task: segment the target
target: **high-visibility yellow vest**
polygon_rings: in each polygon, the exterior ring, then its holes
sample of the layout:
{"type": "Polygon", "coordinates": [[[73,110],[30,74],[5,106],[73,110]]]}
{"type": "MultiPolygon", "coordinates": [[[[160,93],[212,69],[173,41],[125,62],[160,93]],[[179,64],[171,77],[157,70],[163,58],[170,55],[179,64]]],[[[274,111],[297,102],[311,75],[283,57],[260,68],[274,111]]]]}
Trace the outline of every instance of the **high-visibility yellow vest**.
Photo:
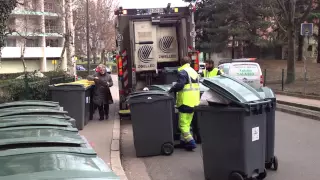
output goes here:
{"type": "Polygon", "coordinates": [[[203,69],[203,73],[204,77],[213,77],[218,75],[219,69],[218,68],[214,68],[212,71],[204,70],[203,69]]]}
{"type": "Polygon", "coordinates": [[[191,107],[194,107],[200,104],[200,93],[199,76],[197,72],[192,68],[191,69],[190,64],[186,64],[184,65],[178,69],[179,72],[183,70],[185,70],[186,71],[188,75],[189,83],[184,86],[183,90],[177,92],[177,107],[181,107],[179,106],[184,105],[191,107]],[[192,83],[192,79],[197,81],[197,83],[192,83]]]}

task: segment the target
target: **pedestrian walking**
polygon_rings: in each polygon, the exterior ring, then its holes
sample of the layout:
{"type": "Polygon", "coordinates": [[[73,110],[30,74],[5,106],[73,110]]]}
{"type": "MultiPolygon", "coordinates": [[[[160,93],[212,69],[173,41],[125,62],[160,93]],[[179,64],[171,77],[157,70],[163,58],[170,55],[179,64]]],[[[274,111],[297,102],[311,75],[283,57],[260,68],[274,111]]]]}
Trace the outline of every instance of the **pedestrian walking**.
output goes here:
{"type": "Polygon", "coordinates": [[[109,104],[113,104],[113,100],[112,95],[110,89],[113,85],[113,81],[111,77],[112,76],[107,73],[106,72],[106,66],[102,64],[101,64],[96,68],[96,72],[95,74],[91,76],[90,74],[87,78],[87,79],[95,82],[94,92],[93,94],[94,112],[97,108],[100,116],[99,120],[101,121],[109,118],[109,104]]]}
{"type": "Polygon", "coordinates": [[[191,60],[187,55],[180,62],[182,66],[178,70],[178,77],[177,82],[169,91],[169,93],[177,93],[177,101],[176,105],[179,112],[179,127],[181,132],[181,136],[180,145],[187,150],[192,150],[196,148],[196,143],[190,131],[190,128],[194,113],[194,107],[200,104],[200,93],[199,76],[197,72],[190,66],[191,60]]]}

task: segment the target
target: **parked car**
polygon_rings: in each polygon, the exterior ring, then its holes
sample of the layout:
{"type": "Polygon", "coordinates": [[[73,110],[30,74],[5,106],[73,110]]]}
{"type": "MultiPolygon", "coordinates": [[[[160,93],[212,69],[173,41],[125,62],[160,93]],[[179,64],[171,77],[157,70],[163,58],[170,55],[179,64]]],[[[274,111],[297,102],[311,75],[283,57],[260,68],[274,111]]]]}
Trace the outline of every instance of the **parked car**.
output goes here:
{"type": "Polygon", "coordinates": [[[76,65],[76,70],[79,71],[86,71],[86,68],[85,70],[84,66],[80,65],[76,65]]]}
{"type": "Polygon", "coordinates": [[[233,77],[248,84],[252,87],[256,89],[260,89],[263,85],[263,75],[260,66],[256,61],[256,58],[242,58],[240,59],[223,59],[219,61],[219,63],[218,68],[222,70],[224,73],[233,77]]]}

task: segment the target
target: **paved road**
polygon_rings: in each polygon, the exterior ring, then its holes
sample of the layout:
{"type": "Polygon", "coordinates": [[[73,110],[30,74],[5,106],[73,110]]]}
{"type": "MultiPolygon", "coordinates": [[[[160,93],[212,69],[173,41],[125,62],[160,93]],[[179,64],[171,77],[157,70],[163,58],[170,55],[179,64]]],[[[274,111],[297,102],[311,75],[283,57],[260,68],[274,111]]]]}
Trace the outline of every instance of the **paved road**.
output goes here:
{"type": "MultiPolygon", "coordinates": [[[[320,122],[313,120],[292,115],[280,112],[277,112],[276,117],[276,154],[279,159],[279,170],[276,172],[269,172],[266,180],[319,180],[320,174],[320,122]]],[[[200,148],[198,148],[196,152],[188,152],[181,150],[176,150],[174,154],[170,157],[160,156],[145,158],[135,158],[134,149],[132,141],[132,131],[130,121],[124,121],[122,126],[123,130],[122,135],[123,139],[122,146],[123,157],[123,162],[125,170],[128,175],[129,180],[140,180],[143,175],[143,179],[162,180],[199,180],[204,179],[201,154],[200,148]]]]}

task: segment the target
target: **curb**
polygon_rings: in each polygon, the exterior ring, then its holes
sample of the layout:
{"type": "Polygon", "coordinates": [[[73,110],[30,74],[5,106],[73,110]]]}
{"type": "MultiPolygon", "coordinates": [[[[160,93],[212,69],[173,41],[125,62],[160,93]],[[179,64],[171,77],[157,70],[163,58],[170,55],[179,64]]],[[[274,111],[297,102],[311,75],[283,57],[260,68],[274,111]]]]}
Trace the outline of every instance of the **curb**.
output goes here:
{"type": "Polygon", "coordinates": [[[286,101],[278,100],[277,99],[277,103],[280,104],[281,104],[294,107],[305,109],[315,111],[319,111],[320,113],[320,107],[312,106],[304,104],[300,104],[286,101]]]}
{"type": "Polygon", "coordinates": [[[277,94],[281,95],[290,96],[301,98],[310,99],[320,100],[320,96],[312,95],[305,95],[297,93],[293,93],[280,91],[275,90],[274,92],[277,94]]]}
{"type": "Polygon", "coordinates": [[[277,109],[275,110],[279,111],[302,117],[309,118],[311,119],[320,121],[320,111],[311,110],[304,108],[295,106],[291,106],[294,104],[292,102],[291,105],[284,104],[278,103],[277,104],[277,109]]]}
{"type": "Polygon", "coordinates": [[[113,128],[112,137],[110,156],[111,162],[110,161],[112,171],[118,176],[119,176],[120,180],[128,180],[128,179],[126,175],[122,166],[121,160],[120,149],[120,119],[118,113],[116,113],[116,117],[114,120],[113,128]]]}

